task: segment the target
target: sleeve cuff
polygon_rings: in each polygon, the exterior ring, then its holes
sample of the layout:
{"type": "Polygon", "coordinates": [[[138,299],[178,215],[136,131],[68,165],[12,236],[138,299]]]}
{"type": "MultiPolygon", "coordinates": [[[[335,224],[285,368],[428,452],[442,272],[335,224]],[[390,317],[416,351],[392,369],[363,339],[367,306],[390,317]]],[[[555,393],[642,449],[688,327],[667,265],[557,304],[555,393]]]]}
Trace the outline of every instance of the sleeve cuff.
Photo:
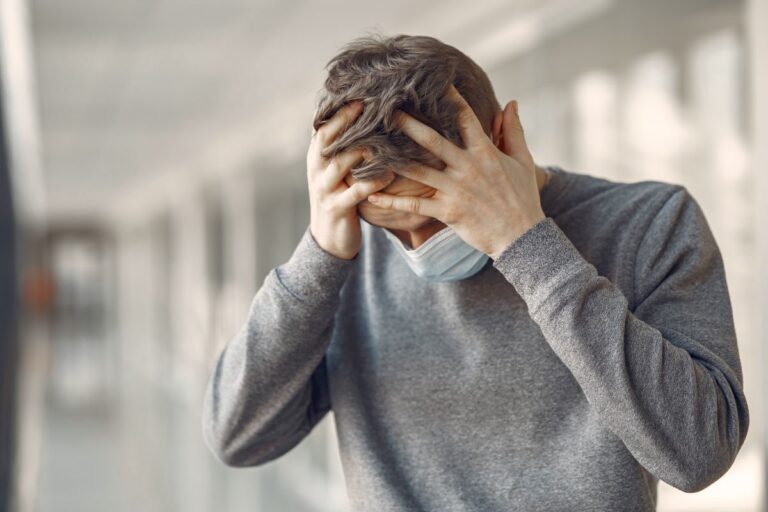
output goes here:
{"type": "Polygon", "coordinates": [[[516,239],[502,251],[493,264],[515,288],[531,310],[536,310],[547,298],[552,293],[563,286],[564,282],[590,265],[551,217],[545,217],[516,239]]]}
{"type": "Polygon", "coordinates": [[[300,240],[288,261],[275,268],[276,275],[283,286],[300,301],[308,303],[325,300],[332,296],[337,296],[349,273],[358,260],[359,254],[349,260],[338,257],[328,252],[319,245],[312,234],[308,225],[300,240]]]}

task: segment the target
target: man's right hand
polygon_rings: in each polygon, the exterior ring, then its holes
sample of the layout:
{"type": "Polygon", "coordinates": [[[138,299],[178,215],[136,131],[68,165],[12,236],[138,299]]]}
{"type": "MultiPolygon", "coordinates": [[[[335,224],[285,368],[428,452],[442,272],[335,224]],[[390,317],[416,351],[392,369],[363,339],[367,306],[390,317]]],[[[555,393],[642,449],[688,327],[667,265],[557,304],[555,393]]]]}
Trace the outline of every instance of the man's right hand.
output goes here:
{"type": "Polygon", "coordinates": [[[394,180],[396,174],[390,173],[385,178],[373,180],[369,179],[356,181],[351,187],[343,179],[359,161],[365,158],[365,150],[360,148],[347,150],[330,159],[321,157],[321,151],[353,123],[363,110],[362,102],[356,100],[344,106],[326,123],[320,127],[312,137],[307,154],[307,174],[310,204],[310,231],[320,247],[341,259],[353,259],[359,251],[362,237],[357,205],[375,191],[381,190],[394,180]]]}

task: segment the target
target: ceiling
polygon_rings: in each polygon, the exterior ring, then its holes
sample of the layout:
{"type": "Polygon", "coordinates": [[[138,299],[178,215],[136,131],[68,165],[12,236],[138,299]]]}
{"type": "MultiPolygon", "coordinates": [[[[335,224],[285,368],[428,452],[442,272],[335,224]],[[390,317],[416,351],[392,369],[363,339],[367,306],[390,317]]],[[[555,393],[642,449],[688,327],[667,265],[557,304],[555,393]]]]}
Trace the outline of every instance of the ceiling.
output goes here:
{"type": "Polygon", "coordinates": [[[482,65],[493,56],[487,45],[510,31],[501,24],[531,7],[532,1],[475,0],[470,3],[454,0],[412,2],[404,0],[347,2],[290,0],[130,0],[31,0],[30,11],[34,68],[37,91],[42,158],[50,217],[75,221],[90,220],[118,204],[139,201],[164,185],[181,186],[200,174],[228,172],[234,168],[259,161],[259,154],[299,163],[305,155],[315,97],[324,79],[324,65],[346,41],[370,31],[432,35],[465,51],[482,65]],[[491,40],[483,37],[497,29],[491,40]]]}

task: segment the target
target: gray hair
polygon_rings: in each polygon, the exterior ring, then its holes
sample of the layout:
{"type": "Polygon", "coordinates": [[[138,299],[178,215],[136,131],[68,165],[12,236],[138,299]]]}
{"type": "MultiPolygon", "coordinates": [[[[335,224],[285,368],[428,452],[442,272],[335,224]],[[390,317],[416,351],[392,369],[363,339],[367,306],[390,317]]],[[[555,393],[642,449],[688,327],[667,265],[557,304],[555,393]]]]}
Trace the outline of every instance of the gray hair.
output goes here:
{"type": "Polygon", "coordinates": [[[378,178],[393,170],[408,167],[412,160],[443,169],[441,161],[395,127],[392,115],[395,110],[400,109],[432,128],[460,147],[465,148],[456,123],[459,107],[444,95],[452,82],[474,111],[486,133],[490,136],[494,114],[501,109],[489,79],[484,71],[466,55],[455,48],[429,36],[396,35],[390,38],[377,33],[360,37],[348,43],[325,65],[328,72],[312,125],[316,131],[349,101],[363,100],[364,110],[353,123],[322,151],[322,157],[329,158],[349,149],[366,148],[369,156],[349,172],[357,179],[378,178]]]}

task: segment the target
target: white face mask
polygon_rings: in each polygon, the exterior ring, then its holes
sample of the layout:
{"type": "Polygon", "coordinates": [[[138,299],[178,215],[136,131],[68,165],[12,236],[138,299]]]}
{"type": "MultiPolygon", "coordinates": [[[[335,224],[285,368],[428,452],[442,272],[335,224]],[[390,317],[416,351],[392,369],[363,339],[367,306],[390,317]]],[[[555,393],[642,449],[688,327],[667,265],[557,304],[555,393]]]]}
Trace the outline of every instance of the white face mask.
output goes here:
{"type": "Polygon", "coordinates": [[[452,281],[468,278],[481,270],[489,258],[487,254],[474,248],[462,240],[450,227],[446,227],[432,235],[428,240],[415,249],[408,249],[400,239],[386,229],[383,229],[385,234],[397,248],[413,272],[421,277],[435,281],[452,281]]]}

